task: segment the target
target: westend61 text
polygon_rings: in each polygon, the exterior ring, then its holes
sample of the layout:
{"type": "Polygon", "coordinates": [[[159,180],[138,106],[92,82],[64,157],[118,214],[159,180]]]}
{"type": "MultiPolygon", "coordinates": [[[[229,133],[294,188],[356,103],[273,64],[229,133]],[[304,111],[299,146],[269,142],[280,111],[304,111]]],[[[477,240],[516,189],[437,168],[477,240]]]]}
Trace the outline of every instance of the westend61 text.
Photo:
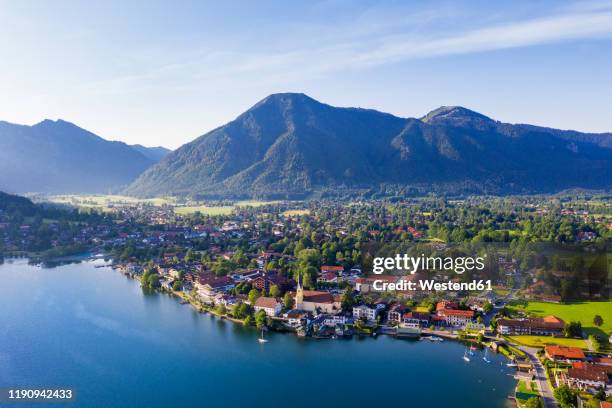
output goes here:
{"type": "Polygon", "coordinates": [[[450,281],[446,282],[437,282],[433,280],[419,280],[418,283],[402,279],[400,281],[391,283],[380,280],[375,280],[373,283],[374,290],[379,291],[414,291],[418,290],[429,291],[473,291],[492,290],[491,280],[474,280],[470,282],[454,282],[450,281]]]}

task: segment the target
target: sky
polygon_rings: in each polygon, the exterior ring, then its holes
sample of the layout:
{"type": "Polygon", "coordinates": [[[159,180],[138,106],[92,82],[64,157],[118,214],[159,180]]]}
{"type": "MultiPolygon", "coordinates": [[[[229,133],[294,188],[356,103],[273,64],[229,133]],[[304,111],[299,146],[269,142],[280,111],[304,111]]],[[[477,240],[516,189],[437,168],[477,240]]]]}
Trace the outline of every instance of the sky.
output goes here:
{"type": "Polygon", "coordinates": [[[376,109],[404,117],[420,117],[441,105],[461,105],[507,123],[525,123],[591,132],[612,131],[612,1],[409,1],[310,0],[306,1],[61,1],[0,0],[0,120],[31,125],[47,118],[68,120],[107,139],[174,149],[231,120],[269,94],[280,92],[303,92],[320,101],[337,106],[353,106],[376,109]]]}

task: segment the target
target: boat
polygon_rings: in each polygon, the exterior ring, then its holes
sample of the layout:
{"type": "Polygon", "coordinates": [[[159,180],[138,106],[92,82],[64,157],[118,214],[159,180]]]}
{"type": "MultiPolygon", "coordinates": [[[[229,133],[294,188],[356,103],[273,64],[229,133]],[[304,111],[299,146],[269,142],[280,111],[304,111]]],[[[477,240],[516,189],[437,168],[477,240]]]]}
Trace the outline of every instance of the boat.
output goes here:
{"type": "Polygon", "coordinates": [[[483,360],[487,363],[491,363],[491,361],[488,357],[488,349],[485,350],[485,355],[483,356],[483,360]]]}
{"type": "Polygon", "coordinates": [[[436,336],[432,336],[428,337],[430,341],[438,342],[442,342],[443,340],[443,338],[436,336]]]}
{"type": "Polygon", "coordinates": [[[470,359],[467,354],[467,348],[464,353],[463,359],[465,360],[463,361],[470,362],[470,359]]]}
{"type": "Polygon", "coordinates": [[[509,367],[516,367],[519,366],[515,363],[507,363],[506,366],[509,367]]]}
{"type": "Polygon", "coordinates": [[[268,340],[264,338],[264,333],[263,329],[262,329],[260,338],[258,338],[258,342],[261,343],[267,343],[268,341],[268,340]]]}

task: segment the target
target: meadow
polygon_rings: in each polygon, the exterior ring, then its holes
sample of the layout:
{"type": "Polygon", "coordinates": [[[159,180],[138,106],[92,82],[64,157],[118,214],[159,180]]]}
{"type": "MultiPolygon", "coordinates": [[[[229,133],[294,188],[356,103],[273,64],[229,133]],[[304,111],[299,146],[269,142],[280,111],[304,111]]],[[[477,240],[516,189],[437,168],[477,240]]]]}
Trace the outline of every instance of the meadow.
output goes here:
{"type": "Polygon", "coordinates": [[[565,303],[551,303],[543,302],[529,301],[527,302],[520,302],[508,306],[509,309],[525,312],[531,315],[539,317],[554,315],[562,319],[567,322],[574,321],[580,321],[584,330],[588,334],[593,334],[607,338],[609,333],[612,332],[612,301],[592,301],[565,303]],[[600,315],[603,319],[603,323],[600,327],[594,326],[593,319],[595,315],[600,315]]]}

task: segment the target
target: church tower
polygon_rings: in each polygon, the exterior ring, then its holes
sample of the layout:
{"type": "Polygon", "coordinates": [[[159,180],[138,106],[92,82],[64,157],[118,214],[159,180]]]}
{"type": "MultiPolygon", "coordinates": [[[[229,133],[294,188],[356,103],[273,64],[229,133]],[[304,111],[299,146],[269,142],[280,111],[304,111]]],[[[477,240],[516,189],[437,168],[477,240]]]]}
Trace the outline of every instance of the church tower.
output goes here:
{"type": "Polygon", "coordinates": [[[295,309],[302,310],[303,306],[304,297],[303,290],[300,280],[300,274],[298,273],[297,287],[296,291],[295,302],[295,309]]]}

